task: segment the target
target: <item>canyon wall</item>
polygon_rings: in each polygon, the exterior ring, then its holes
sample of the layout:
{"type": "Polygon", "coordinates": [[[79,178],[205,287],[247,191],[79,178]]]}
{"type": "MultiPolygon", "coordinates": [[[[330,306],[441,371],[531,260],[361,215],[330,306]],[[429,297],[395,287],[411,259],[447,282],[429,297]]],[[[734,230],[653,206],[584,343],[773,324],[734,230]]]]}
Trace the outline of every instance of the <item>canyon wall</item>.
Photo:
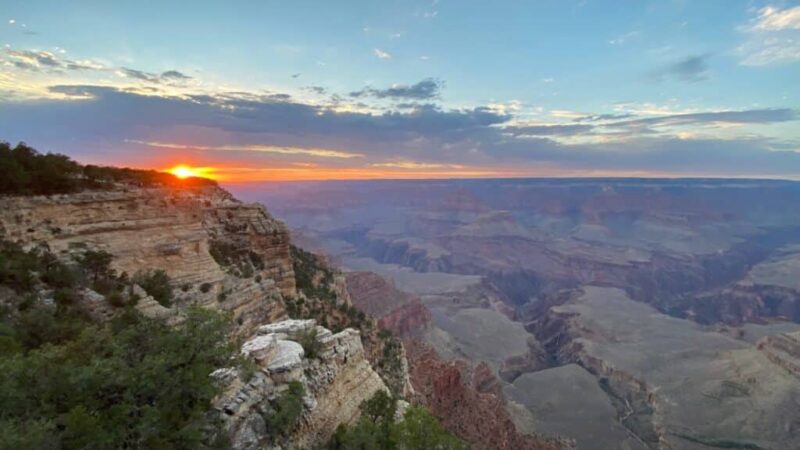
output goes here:
{"type": "Polygon", "coordinates": [[[284,224],[276,220],[260,205],[241,203],[219,187],[189,188],[185,189],[124,187],[116,190],[79,192],[75,194],[31,197],[9,197],[0,199],[0,234],[6,239],[32,244],[43,243],[54,253],[64,257],[81,253],[88,249],[105,251],[113,255],[113,267],[132,276],[138,272],[164,269],[176,288],[176,307],[194,304],[232,312],[241,335],[248,335],[256,326],[281,317],[284,313],[280,296],[295,296],[295,282],[289,250],[290,239],[288,230],[284,224]],[[221,246],[231,252],[242,251],[252,252],[264,264],[245,276],[220,263],[211,255],[213,245],[221,246]]]}
{"type": "MultiPolygon", "coordinates": [[[[174,297],[171,304],[160,304],[137,284],[131,286],[136,308],[145,315],[178,322],[185,307],[196,305],[232,313],[236,340],[243,342],[242,355],[253,363],[253,373],[244,373],[237,369],[222,368],[211,374],[225,386],[225,392],[216,402],[218,415],[236,450],[255,449],[271,446],[282,448],[314,448],[327,444],[338,426],[352,424],[360,415],[359,405],[378,391],[389,388],[370,362],[358,330],[345,326],[348,315],[338,309],[351,305],[343,275],[322,268],[333,275],[326,292],[334,298],[313,298],[297,289],[289,231],[285,225],[272,217],[262,205],[241,203],[224,190],[214,186],[183,188],[147,188],[120,184],[113,189],[52,196],[0,197],[0,237],[29,247],[44,246],[70,265],[88,251],[104,251],[113,256],[112,269],[131,275],[162,269],[169,277],[174,297]],[[280,432],[267,426],[270,416],[276,414],[276,400],[286,393],[294,380],[304,387],[299,422],[280,432]],[[313,320],[287,320],[287,303],[320,306],[320,314],[336,310],[338,333],[317,325],[313,320]],[[315,354],[307,354],[300,342],[309,331],[314,331],[312,346],[315,354]]],[[[103,296],[88,288],[76,300],[95,320],[106,321],[122,310],[103,296]]],[[[404,351],[401,346],[394,356],[400,369],[391,371],[390,384],[409,385],[404,351]]],[[[367,336],[370,345],[377,336],[367,336]]],[[[384,347],[374,346],[377,353],[384,347]]]]}

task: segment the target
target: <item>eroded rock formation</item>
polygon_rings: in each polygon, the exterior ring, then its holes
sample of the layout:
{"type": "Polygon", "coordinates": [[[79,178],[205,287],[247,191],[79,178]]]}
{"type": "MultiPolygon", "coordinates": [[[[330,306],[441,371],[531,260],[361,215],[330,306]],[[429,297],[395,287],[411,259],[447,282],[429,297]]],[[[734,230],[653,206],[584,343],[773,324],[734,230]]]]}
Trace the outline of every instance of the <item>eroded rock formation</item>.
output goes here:
{"type": "Polygon", "coordinates": [[[571,448],[571,442],[564,440],[548,440],[538,437],[519,433],[495,387],[496,380],[487,366],[480,364],[474,368],[464,361],[443,361],[435,351],[424,345],[410,344],[409,349],[410,373],[412,382],[418,394],[417,399],[429,408],[443,423],[446,428],[469,442],[476,449],[548,449],[571,448]]]}
{"type": "Polygon", "coordinates": [[[177,189],[173,188],[139,188],[126,186],[115,190],[82,192],[66,195],[27,197],[9,197],[0,199],[0,233],[6,239],[28,243],[44,243],[55,253],[61,255],[78,254],[88,249],[107,251],[114,256],[114,269],[132,275],[140,271],[163,270],[169,275],[176,289],[178,307],[190,303],[233,312],[240,335],[247,335],[259,325],[283,316],[283,306],[279,299],[281,295],[295,295],[295,282],[289,250],[289,232],[285,225],[272,217],[262,205],[241,203],[219,187],[177,189]],[[253,272],[245,275],[217,262],[211,252],[213,243],[222,243],[227,252],[246,251],[260,262],[253,272]]]}
{"type": "Polygon", "coordinates": [[[316,325],[313,320],[287,320],[260,327],[257,335],[243,344],[241,352],[258,366],[256,372],[245,382],[232,369],[221,369],[214,374],[227,384],[226,391],[216,402],[225,427],[232,437],[233,448],[239,450],[259,449],[274,446],[289,448],[314,448],[326,444],[338,426],[351,424],[360,417],[359,404],[381,390],[388,390],[380,377],[372,368],[366,358],[358,331],[348,328],[334,335],[330,330],[316,325]],[[291,381],[299,381],[304,388],[303,409],[298,421],[283,435],[269,429],[267,419],[275,413],[274,402],[288,390],[291,381]],[[315,355],[308,355],[299,341],[304,334],[314,331],[314,346],[318,347],[315,355]]]}

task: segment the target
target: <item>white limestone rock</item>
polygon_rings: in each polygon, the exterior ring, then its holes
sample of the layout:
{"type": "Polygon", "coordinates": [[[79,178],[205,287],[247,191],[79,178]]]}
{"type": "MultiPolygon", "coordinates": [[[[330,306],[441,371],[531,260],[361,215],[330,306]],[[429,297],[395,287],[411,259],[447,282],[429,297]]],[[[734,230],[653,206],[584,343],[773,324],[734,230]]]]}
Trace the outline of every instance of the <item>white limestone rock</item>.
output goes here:
{"type": "Polygon", "coordinates": [[[312,319],[303,320],[295,319],[290,319],[262,326],[258,328],[257,333],[261,335],[265,335],[277,333],[282,333],[291,337],[295,337],[304,332],[316,326],[316,321],[312,319]]]}
{"type": "Polygon", "coordinates": [[[294,341],[284,340],[275,340],[275,351],[266,368],[272,373],[282,373],[291,371],[302,366],[304,354],[304,349],[300,344],[294,341]]]}

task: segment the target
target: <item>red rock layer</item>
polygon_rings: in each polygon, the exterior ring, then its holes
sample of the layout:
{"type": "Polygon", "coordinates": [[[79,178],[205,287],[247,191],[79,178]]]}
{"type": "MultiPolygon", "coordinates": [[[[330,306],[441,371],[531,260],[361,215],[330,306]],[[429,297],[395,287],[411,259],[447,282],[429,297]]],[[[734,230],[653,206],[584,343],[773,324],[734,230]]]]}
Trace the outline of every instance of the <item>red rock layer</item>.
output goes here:
{"type": "Polygon", "coordinates": [[[560,442],[519,433],[504,406],[503,399],[491,391],[496,391],[491,371],[479,366],[473,369],[463,361],[443,361],[435,351],[424,345],[409,341],[406,345],[410,368],[411,381],[416,393],[418,401],[430,409],[435,416],[439,418],[444,427],[469,443],[473,448],[480,449],[521,450],[534,449],[545,450],[566,448],[566,445],[560,442]]]}

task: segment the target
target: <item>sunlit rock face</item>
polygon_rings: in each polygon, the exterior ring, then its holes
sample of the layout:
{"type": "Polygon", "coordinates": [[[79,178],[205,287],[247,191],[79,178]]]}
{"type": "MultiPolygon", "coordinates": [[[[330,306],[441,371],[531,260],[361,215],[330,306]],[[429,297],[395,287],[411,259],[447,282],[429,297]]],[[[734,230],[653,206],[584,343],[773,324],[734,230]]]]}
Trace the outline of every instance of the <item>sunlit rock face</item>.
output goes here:
{"type": "Polygon", "coordinates": [[[12,197],[0,199],[0,234],[6,239],[31,243],[45,243],[57,255],[79,254],[87,249],[107,251],[114,256],[113,266],[118,271],[132,275],[140,271],[163,270],[169,275],[175,288],[177,306],[193,303],[232,312],[240,334],[247,335],[258,325],[281,317],[283,309],[279,296],[295,294],[295,281],[289,251],[289,234],[285,225],[273,218],[262,205],[241,203],[223,189],[216,187],[190,188],[145,188],[127,187],[105,191],[90,191],[65,195],[30,197],[12,197]],[[225,248],[252,252],[263,264],[245,276],[217,262],[210,252],[212,243],[221,243],[225,248]]]}
{"type": "Polygon", "coordinates": [[[257,335],[243,344],[241,353],[256,364],[256,371],[249,380],[243,381],[235,371],[222,369],[213,374],[226,385],[225,393],[217,400],[217,406],[225,428],[232,438],[233,446],[237,450],[269,448],[276,445],[285,448],[314,448],[327,443],[339,425],[355,423],[360,414],[359,405],[380,390],[387,391],[387,387],[367,361],[358,330],[347,329],[335,334],[311,320],[286,320],[259,327],[257,335]],[[303,411],[299,421],[286,436],[281,437],[267,429],[265,419],[275,412],[271,405],[285,392],[292,381],[298,381],[304,386],[303,411]],[[313,331],[317,355],[307,355],[298,340],[313,331]]]}

